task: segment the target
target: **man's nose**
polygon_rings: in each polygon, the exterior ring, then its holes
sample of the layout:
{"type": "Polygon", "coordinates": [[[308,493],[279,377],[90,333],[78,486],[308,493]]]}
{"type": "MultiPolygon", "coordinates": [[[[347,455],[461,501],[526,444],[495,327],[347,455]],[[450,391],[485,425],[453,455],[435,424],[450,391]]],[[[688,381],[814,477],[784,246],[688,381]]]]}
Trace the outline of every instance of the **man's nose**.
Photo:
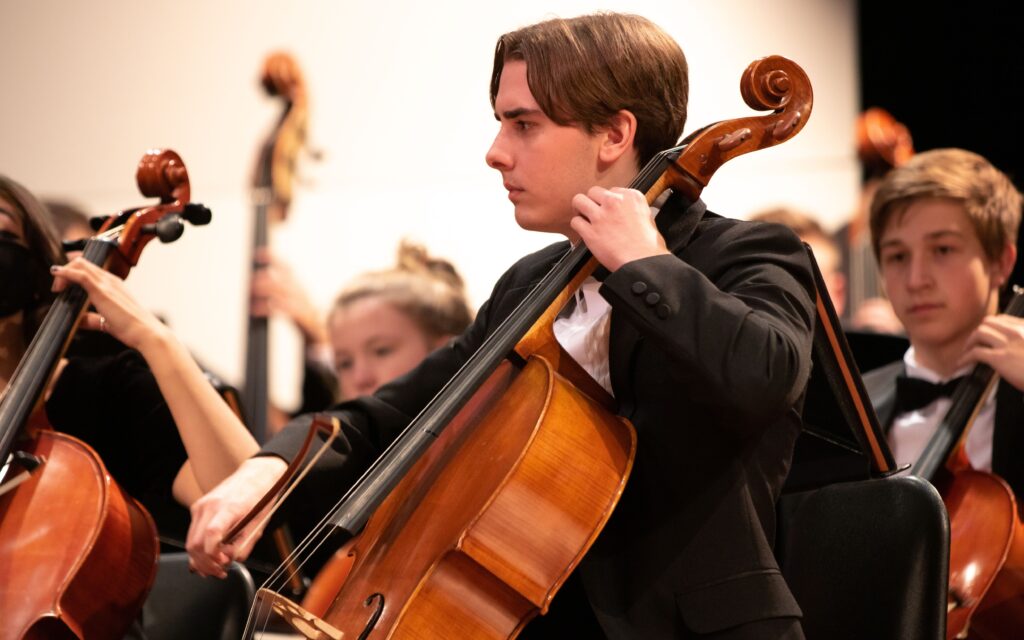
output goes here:
{"type": "Polygon", "coordinates": [[[511,168],[511,158],[504,145],[500,132],[495,138],[485,156],[485,160],[488,166],[499,171],[511,168]]]}
{"type": "Polygon", "coordinates": [[[933,278],[929,262],[924,255],[915,255],[910,257],[910,263],[907,278],[908,287],[912,289],[917,289],[928,286],[932,284],[933,278]]]}

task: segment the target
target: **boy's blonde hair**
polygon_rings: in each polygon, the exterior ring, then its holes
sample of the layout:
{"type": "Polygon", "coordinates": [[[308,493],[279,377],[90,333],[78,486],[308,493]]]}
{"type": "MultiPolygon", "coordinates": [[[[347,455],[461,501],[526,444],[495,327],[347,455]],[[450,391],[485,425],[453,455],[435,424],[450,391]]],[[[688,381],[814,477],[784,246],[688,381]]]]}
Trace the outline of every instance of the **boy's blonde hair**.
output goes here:
{"type": "Polygon", "coordinates": [[[881,235],[892,218],[903,214],[913,201],[925,198],[946,198],[962,204],[975,230],[988,260],[999,260],[1007,244],[1016,244],[1021,216],[1022,197],[1009,178],[980,155],[965,150],[949,148],[930,151],[917,154],[906,163],[890,172],[881,183],[871,203],[869,218],[874,254],[878,261],[881,235]]]}

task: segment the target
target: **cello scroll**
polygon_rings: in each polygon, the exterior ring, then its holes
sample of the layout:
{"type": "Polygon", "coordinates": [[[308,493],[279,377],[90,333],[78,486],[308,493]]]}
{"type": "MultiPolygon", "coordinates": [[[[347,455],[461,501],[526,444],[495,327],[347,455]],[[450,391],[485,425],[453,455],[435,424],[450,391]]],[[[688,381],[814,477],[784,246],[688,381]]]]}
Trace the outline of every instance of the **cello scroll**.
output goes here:
{"type": "Polygon", "coordinates": [[[97,237],[109,238],[116,235],[118,250],[111,255],[107,269],[123,279],[131,268],[136,265],[146,244],[155,237],[166,243],[177,239],[183,230],[183,220],[198,226],[208,224],[212,218],[209,209],[200,204],[190,202],[191,192],[187,170],[180,156],[172,150],[157,150],[149,150],[139,162],[136,174],[136,181],[141,193],[148,197],[160,198],[160,204],[131,209],[107,218],[100,228],[97,237]]]}
{"type": "Polygon", "coordinates": [[[722,164],[740,155],[777,145],[795,136],[807,122],[813,103],[813,94],[809,78],[799,65],[781,56],[769,56],[752,62],[742,74],[740,85],[741,94],[747,106],[759,111],[771,110],[772,114],[740,118],[714,123],[695,132],[684,140],[687,150],[673,165],[674,171],[666,172],[666,182],[658,187],[649,201],[653,201],[667,187],[681,192],[694,201],[713,175],[722,164]]]}

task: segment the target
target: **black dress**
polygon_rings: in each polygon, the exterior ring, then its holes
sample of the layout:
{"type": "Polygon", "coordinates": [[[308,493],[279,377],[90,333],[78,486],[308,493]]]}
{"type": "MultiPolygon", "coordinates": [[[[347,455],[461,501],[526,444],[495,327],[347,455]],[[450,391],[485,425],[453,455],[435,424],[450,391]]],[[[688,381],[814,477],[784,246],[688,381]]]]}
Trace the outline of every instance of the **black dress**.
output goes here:
{"type": "Polygon", "coordinates": [[[141,354],[122,345],[120,349],[93,349],[73,348],[46,404],[46,415],[54,429],[83,440],[95,450],[108,470],[121,487],[144,506],[154,518],[163,543],[171,541],[172,550],[181,550],[189,524],[189,513],[172,497],[172,483],[187,456],[174,421],[151,372],[141,354]]]}

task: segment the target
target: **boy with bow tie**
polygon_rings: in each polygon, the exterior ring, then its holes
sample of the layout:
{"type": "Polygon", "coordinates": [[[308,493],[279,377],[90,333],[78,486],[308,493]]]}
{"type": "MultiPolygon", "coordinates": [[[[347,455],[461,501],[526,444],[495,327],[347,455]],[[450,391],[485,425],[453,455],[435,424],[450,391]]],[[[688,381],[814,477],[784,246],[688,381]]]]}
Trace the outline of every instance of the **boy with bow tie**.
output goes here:
{"type": "Polygon", "coordinates": [[[879,188],[869,210],[872,240],[886,292],[912,343],[903,360],[867,373],[863,381],[884,427],[897,464],[915,463],[951,405],[950,395],[958,378],[966,374],[979,362],[990,365],[1002,379],[996,391],[989,396],[966,439],[966,453],[973,469],[998,473],[1017,491],[1024,489],[1024,469],[1014,461],[1024,449],[1024,402],[1024,320],[998,313],[1000,293],[1009,279],[1016,257],[1016,243],[1021,214],[1021,195],[1006,176],[979,155],[959,149],[941,149],[919,154],[889,174],[879,188]]]}

